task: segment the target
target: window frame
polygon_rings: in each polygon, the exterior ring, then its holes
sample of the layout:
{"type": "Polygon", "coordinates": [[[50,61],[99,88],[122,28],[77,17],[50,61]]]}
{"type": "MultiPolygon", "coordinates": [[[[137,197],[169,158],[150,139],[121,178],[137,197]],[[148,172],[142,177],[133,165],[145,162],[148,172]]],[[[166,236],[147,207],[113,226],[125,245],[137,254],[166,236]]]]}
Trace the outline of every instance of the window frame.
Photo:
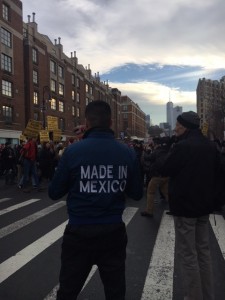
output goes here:
{"type": "Polygon", "coordinates": [[[2,95],[9,97],[12,97],[13,95],[13,86],[12,82],[2,79],[2,95]],[[4,92],[5,90],[5,94],[4,92]]]}
{"type": "Polygon", "coordinates": [[[38,85],[38,71],[37,70],[33,70],[32,77],[33,83],[36,85],[38,85]]]}
{"type": "Polygon", "coordinates": [[[10,73],[12,73],[12,57],[9,56],[4,53],[1,53],[1,69],[10,73]]]}
{"type": "Polygon", "coordinates": [[[59,100],[58,104],[58,108],[59,112],[60,112],[64,113],[65,111],[65,105],[63,101],[59,100]]]}
{"type": "Polygon", "coordinates": [[[12,33],[3,27],[1,27],[1,43],[10,48],[12,48],[12,33]]]}
{"type": "Polygon", "coordinates": [[[60,96],[64,96],[64,85],[61,83],[59,83],[58,86],[58,92],[60,96]]]}
{"type": "Polygon", "coordinates": [[[34,91],[33,94],[33,103],[34,105],[38,105],[39,103],[39,93],[36,91],[34,91]]]}
{"type": "Polygon", "coordinates": [[[4,121],[8,123],[12,123],[13,121],[13,108],[11,106],[3,105],[2,108],[2,113],[4,121]]]}
{"type": "Polygon", "coordinates": [[[56,62],[52,60],[50,60],[50,72],[54,73],[55,75],[56,73],[56,62]]]}
{"type": "Polygon", "coordinates": [[[36,64],[38,63],[38,53],[37,49],[33,48],[32,49],[32,62],[36,64]]]}
{"type": "Polygon", "coordinates": [[[2,16],[4,20],[9,21],[10,19],[10,8],[6,3],[2,3],[2,16]]]}

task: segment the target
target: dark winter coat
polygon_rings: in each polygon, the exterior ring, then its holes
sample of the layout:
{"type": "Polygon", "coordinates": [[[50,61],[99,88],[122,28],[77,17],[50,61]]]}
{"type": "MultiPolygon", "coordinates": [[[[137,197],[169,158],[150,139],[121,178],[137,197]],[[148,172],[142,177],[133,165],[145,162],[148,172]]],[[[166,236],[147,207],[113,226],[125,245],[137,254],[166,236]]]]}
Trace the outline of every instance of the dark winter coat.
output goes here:
{"type": "Polygon", "coordinates": [[[159,146],[155,149],[154,149],[149,158],[150,163],[149,174],[152,177],[158,177],[162,176],[161,170],[163,163],[164,165],[165,158],[168,152],[168,147],[166,146],[159,146]]]}
{"type": "Polygon", "coordinates": [[[162,169],[163,174],[170,177],[169,182],[169,204],[171,212],[176,216],[191,217],[199,217],[213,212],[214,206],[215,188],[217,172],[219,167],[219,156],[215,144],[202,135],[201,131],[199,129],[188,131],[178,143],[173,146],[166,160],[162,169]]]}
{"type": "Polygon", "coordinates": [[[57,200],[67,194],[67,205],[70,224],[119,223],[122,219],[122,214],[125,207],[125,194],[129,197],[135,200],[140,200],[143,194],[143,185],[141,179],[138,161],[134,150],[123,144],[115,140],[114,136],[112,131],[95,128],[87,131],[82,140],[69,146],[64,152],[52,181],[49,186],[49,195],[53,200],[57,200]]]}

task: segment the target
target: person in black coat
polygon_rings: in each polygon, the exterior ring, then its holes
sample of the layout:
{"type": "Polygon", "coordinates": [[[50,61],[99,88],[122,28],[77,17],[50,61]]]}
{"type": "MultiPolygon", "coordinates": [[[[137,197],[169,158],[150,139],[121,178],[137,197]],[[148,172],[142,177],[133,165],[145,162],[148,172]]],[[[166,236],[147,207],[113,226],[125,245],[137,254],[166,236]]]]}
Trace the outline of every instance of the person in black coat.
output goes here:
{"type": "Polygon", "coordinates": [[[15,154],[11,146],[10,142],[6,142],[1,156],[3,164],[3,168],[5,171],[5,182],[8,186],[8,184],[13,184],[15,183],[14,180],[16,173],[16,161],[15,154]]]}
{"type": "Polygon", "coordinates": [[[185,112],[178,116],[175,130],[178,141],[172,148],[162,168],[162,174],[169,177],[169,205],[171,213],[174,215],[175,229],[176,248],[182,271],[184,288],[184,299],[200,300],[205,299],[210,300],[214,299],[211,256],[209,245],[209,214],[213,212],[214,208],[214,199],[217,171],[219,167],[219,158],[215,143],[208,140],[202,133],[200,129],[200,120],[198,116],[194,111],[185,112]]]}

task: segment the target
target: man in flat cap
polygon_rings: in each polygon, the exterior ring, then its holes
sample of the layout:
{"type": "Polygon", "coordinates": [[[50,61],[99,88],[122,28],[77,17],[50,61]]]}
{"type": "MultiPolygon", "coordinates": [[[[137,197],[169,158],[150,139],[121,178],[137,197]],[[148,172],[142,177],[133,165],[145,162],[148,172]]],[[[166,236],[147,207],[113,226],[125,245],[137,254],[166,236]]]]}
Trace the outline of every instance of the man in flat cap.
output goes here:
{"type": "Polygon", "coordinates": [[[214,300],[212,273],[212,267],[209,243],[209,214],[213,213],[216,175],[219,162],[219,157],[215,144],[209,141],[202,133],[200,129],[200,119],[196,112],[191,111],[183,113],[177,117],[175,131],[178,141],[172,148],[166,159],[162,172],[165,176],[169,176],[169,206],[175,222],[175,228],[176,248],[182,273],[182,279],[184,287],[184,300],[214,300]]]}

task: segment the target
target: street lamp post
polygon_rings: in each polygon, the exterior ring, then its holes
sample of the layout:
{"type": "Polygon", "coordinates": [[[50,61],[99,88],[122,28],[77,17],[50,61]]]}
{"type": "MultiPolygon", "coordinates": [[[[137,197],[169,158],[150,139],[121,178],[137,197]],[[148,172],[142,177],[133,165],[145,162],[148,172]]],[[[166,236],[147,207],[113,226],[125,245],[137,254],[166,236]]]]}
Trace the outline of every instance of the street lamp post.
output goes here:
{"type": "Polygon", "coordinates": [[[49,99],[50,101],[51,97],[50,94],[50,90],[49,86],[44,86],[43,89],[42,105],[42,114],[43,124],[43,128],[46,129],[46,109],[47,109],[46,105],[49,99]]]}

